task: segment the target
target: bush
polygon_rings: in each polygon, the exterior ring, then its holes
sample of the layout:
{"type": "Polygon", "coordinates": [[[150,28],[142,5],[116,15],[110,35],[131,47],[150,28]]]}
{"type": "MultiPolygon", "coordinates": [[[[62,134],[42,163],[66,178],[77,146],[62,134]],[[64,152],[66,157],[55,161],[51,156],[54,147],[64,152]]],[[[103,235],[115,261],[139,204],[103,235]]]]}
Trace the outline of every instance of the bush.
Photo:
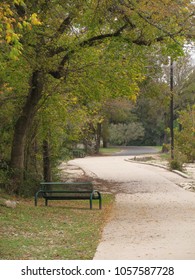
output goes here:
{"type": "Polygon", "coordinates": [[[29,172],[25,172],[25,177],[21,185],[20,186],[18,195],[22,196],[23,197],[30,197],[34,196],[35,192],[36,192],[40,185],[40,181],[42,181],[42,179],[36,174],[31,173],[29,172]]]}
{"type": "Polygon", "coordinates": [[[171,170],[174,170],[183,171],[183,163],[176,159],[172,159],[174,160],[170,160],[169,165],[171,170]]]}
{"type": "Polygon", "coordinates": [[[177,130],[175,132],[175,149],[185,156],[186,158],[186,162],[193,162],[195,159],[195,110],[195,104],[192,108],[188,108],[187,110],[180,112],[180,115],[178,121],[182,128],[181,132],[177,130]]]}
{"type": "Polygon", "coordinates": [[[171,170],[185,171],[184,170],[184,164],[187,160],[185,155],[184,155],[180,152],[176,150],[174,152],[174,159],[171,159],[169,162],[169,166],[171,170]]]}

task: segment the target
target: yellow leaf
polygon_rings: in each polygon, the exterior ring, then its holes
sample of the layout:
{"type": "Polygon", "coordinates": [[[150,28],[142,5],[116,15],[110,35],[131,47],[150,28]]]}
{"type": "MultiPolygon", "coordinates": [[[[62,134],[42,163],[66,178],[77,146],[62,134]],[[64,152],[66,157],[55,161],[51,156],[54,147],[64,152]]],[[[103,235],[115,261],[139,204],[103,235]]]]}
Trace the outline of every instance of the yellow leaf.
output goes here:
{"type": "Polygon", "coordinates": [[[136,102],[137,97],[134,93],[130,98],[130,100],[133,100],[131,101],[136,102]]]}
{"type": "Polygon", "coordinates": [[[39,19],[37,18],[37,14],[35,13],[33,13],[30,18],[32,24],[35,25],[41,25],[41,23],[39,19]]]}
{"type": "Polygon", "coordinates": [[[12,29],[10,23],[7,23],[6,25],[6,29],[12,29]]]}
{"type": "Polygon", "coordinates": [[[9,44],[12,40],[12,38],[10,34],[8,33],[6,36],[6,42],[9,44]]]}
{"type": "Polygon", "coordinates": [[[19,28],[20,29],[24,28],[23,27],[21,23],[20,22],[17,24],[19,28]]]}

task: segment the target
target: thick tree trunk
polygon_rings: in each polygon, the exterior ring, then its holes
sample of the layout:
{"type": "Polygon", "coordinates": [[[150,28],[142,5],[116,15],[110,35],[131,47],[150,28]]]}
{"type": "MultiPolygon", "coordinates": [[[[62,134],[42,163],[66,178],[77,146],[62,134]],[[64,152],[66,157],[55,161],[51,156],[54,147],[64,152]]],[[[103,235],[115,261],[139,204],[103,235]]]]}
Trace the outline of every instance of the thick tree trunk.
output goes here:
{"type": "Polygon", "coordinates": [[[50,159],[49,144],[47,140],[44,140],[43,143],[43,169],[44,181],[46,182],[50,182],[52,178],[51,175],[51,168],[50,159]]]}
{"type": "Polygon", "coordinates": [[[32,77],[30,84],[29,92],[28,96],[24,105],[20,116],[17,121],[15,125],[14,132],[11,154],[11,166],[13,173],[13,177],[11,178],[15,181],[14,184],[15,186],[14,191],[17,192],[20,184],[23,180],[24,163],[24,159],[26,139],[27,132],[30,128],[33,122],[34,117],[36,112],[36,107],[38,103],[41,98],[43,87],[43,73],[39,71],[34,71],[32,77]]]}

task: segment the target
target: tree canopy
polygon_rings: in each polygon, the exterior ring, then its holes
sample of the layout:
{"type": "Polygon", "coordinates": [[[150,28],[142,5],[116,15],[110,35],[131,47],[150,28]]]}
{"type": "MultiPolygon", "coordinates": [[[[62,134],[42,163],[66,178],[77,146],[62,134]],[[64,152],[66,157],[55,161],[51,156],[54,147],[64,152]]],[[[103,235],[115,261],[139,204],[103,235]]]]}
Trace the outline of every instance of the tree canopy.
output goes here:
{"type": "Polygon", "coordinates": [[[147,66],[153,54],[153,61],[161,53],[175,57],[181,55],[183,43],[194,36],[194,4],[187,0],[159,0],[155,1],[139,0],[79,0],[73,1],[53,0],[15,1],[8,0],[2,2],[0,10],[0,22],[1,36],[0,46],[1,52],[0,59],[1,63],[0,82],[0,105],[3,112],[0,116],[5,122],[0,128],[3,136],[1,145],[6,147],[7,154],[1,157],[7,157],[11,171],[11,179],[15,182],[13,191],[18,192],[25,176],[25,171],[33,169],[27,167],[34,162],[34,172],[41,176],[41,172],[37,170],[37,162],[42,163],[40,157],[43,141],[49,145],[43,145],[57,154],[60,146],[68,139],[74,141],[85,134],[90,135],[90,131],[97,130],[105,118],[104,108],[106,103],[110,100],[124,97],[135,102],[139,93],[141,84],[146,79],[148,72],[147,66]]]}

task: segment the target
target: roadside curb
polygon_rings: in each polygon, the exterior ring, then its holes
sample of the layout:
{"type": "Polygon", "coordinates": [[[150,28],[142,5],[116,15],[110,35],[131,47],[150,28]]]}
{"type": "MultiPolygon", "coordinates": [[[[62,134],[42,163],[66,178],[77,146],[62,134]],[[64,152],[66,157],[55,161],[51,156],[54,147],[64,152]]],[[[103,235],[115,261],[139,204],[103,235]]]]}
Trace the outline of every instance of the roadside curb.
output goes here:
{"type": "Polygon", "coordinates": [[[183,178],[190,179],[191,179],[190,176],[189,176],[186,174],[180,171],[176,170],[172,170],[171,172],[173,172],[183,177],[183,178]]]}
{"type": "Polygon", "coordinates": [[[176,170],[171,170],[166,167],[166,166],[159,164],[147,162],[139,161],[137,161],[129,159],[125,159],[125,161],[135,163],[149,165],[165,169],[169,171],[177,174],[184,178],[189,179],[191,179],[190,176],[189,176],[186,174],[180,171],[176,170]]]}

